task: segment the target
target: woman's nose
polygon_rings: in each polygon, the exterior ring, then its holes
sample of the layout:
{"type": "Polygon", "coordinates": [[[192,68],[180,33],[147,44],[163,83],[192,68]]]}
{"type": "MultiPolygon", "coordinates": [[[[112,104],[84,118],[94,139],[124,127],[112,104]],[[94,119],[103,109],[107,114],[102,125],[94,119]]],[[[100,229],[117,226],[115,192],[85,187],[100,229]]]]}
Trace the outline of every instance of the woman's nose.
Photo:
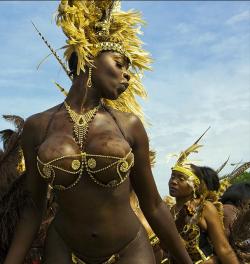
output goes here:
{"type": "Polygon", "coordinates": [[[130,79],[130,76],[128,72],[126,70],[124,73],[123,71],[123,76],[127,81],[128,83],[130,79]]]}
{"type": "Polygon", "coordinates": [[[173,185],[177,185],[178,184],[178,180],[175,178],[174,178],[170,180],[170,183],[173,185]]]}

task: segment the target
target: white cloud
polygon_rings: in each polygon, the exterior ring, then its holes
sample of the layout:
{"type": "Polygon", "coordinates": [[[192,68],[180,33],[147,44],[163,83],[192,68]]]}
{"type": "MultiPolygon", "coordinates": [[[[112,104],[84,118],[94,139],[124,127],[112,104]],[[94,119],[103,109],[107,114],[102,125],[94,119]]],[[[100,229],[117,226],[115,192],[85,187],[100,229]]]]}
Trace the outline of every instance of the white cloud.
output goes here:
{"type": "Polygon", "coordinates": [[[250,21],[250,10],[245,10],[247,11],[244,11],[229,18],[226,22],[226,24],[231,25],[233,25],[243,21],[250,21]]]}
{"type": "Polygon", "coordinates": [[[180,23],[176,26],[175,27],[176,32],[182,34],[188,34],[192,33],[195,30],[194,25],[182,22],[183,23],[180,23]]]}
{"type": "MultiPolygon", "coordinates": [[[[145,105],[146,114],[151,118],[152,127],[148,128],[152,146],[157,152],[157,162],[154,170],[156,182],[162,195],[168,193],[167,182],[169,178],[174,159],[168,163],[166,161],[166,155],[170,153],[178,153],[193,143],[210,124],[211,128],[202,141],[204,147],[198,155],[193,155],[193,159],[201,159],[201,165],[211,166],[216,169],[224,162],[228,155],[231,155],[230,162],[247,161],[250,159],[250,124],[249,120],[250,112],[250,61],[240,55],[238,60],[231,60],[230,53],[227,53],[228,63],[221,62],[218,57],[214,53],[214,64],[208,63],[197,69],[188,69],[177,71],[175,68],[166,74],[165,70],[157,71],[153,72],[149,78],[147,78],[146,86],[154,88],[149,91],[150,95],[150,99],[145,105]]],[[[232,168],[228,165],[223,172],[229,172],[232,168]]],[[[238,44],[239,50],[242,45],[239,40],[238,44]]],[[[179,60],[173,56],[173,60],[179,60]]]]}

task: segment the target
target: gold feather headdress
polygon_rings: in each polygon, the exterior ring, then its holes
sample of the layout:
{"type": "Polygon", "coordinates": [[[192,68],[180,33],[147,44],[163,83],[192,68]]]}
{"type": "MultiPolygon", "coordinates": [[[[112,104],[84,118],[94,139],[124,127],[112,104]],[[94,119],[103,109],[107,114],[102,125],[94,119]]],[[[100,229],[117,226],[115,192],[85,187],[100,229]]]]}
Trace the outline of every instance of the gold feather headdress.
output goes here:
{"type": "MultiPolygon", "coordinates": [[[[131,66],[129,70],[130,80],[128,89],[116,100],[104,100],[107,105],[124,112],[131,112],[137,115],[143,120],[143,113],[140,106],[136,100],[136,95],[145,98],[146,92],[141,81],[144,71],[150,69],[151,58],[148,52],[144,51],[142,47],[143,43],[138,37],[142,33],[140,29],[141,25],[145,24],[141,17],[140,13],[135,11],[129,11],[125,12],[120,10],[120,1],[116,0],[61,0],[56,18],[57,25],[61,27],[67,38],[66,44],[63,48],[65,49],[64,55],[67,62],[73,53],[76,53],[78,59],[77,70],[77,74],[93,64],[93,60],[101,51],[116,51],[126,56],[129,60],[131,66]]],[[[63,67],[66,73],[69,75],[64,63],[56,57],[56,58],[63,67]]],[[[56,54],[44,39],[43,39],[54,55],[56,54]]],[[[67,93],[57,84],[58,88],[67,95],[67,93]]],[[[41,37],[42,34],[36,29],[41,37]]]]}
{"type": "Polygon", "coordinates": [[[198,150],[203,146],[199,144],[198,144],[201,139],[210,128],[209,126],[208,128],[193,144],[184,151],[181,152],[177,160],[176,164],[172,167],[172,171],[176,171],[181,173],[187,176],[188,177],[187,182],[194,190],[198,185],[199,187],[200,182],[199,178],[195,175],[191,168],[191,164],[189,160],[188,161],[188,156],[192,153],[198,153],[198,150]]]}

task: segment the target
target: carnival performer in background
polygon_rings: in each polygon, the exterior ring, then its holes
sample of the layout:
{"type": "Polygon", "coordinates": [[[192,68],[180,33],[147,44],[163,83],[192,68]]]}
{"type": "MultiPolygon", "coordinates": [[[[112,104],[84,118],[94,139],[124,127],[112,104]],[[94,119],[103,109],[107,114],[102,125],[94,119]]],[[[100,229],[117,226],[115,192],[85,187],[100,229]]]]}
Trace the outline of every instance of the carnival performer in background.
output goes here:
{"type": "Polygon", "coordinates": [[[242,183],[234,184],[229,187],[224,193],[221,198],[221,202],[223,203],[224,215],[224,225],[227,237],[228,237],[229,239],[232,226],[232,225],[238,214],[241,208],[245,203],[250,202],[250,183],[246,183],[244,182],[242,183]]]}
{"type": "Polygon", "coordinates": [[[4,264],[22,264],[40,225],[47,205],[48,187],[54,192],[58,206],[56,215],[48,230],[44,250],[44,263],[49,264],[90,263],[151,264],[155,263],[154,255],[145,230],[136,216],[130,205],[130,191],[132,186],[139,200],[141,208],[148,222],[163,244],[171,253],[177,263],[192,263],[178,234],[174,222],[168,209],[162,200],[157,190],[150,168],[148,139],[141,121],[143,115],[135,99],[135,95],[145,95],[141,81],[142,72],[149,67],[150,58],[142,48],[142,44],[137,35],[140,31],[138,26],[142,21],[139,14],[133,11],[124,12],[116,8],[117,1],[96,1],[62,0],[58,10],[57,23],[68,37],[65,54],[73,81],[72,86],[64,102],[50,109],[32,116],[26,120],[21,137],[21,143],[26,165],[24,187],[33,202],[23,210],[20,221],[16,227],[14,236],[4,264]]]}
{"type": "MultiPolygon", "coordinates": [[[[171,196],[175,197],[176,203],[171,209],[178,230],[185,244],[187,250],[193,262],[197,264],[199,263],[210,264],[217,263],[217,257],[222,264],[234,264],[239,263],[236,256],[229,243],[224,233],[222,222],[222,214],[218,213],[222,209],[215,193],[211,195],[206,184],[204,178],[206,173],[206,176],[217,173],[210,168],[195,166],[187,160],[188,155],[193,152],[197,152],[201,145],[197,144],[204,134],[193,144],[193,145],[181,153],[176,163],[172,169],[172,173],[169,182],[169,191],[171,196]]],[[[172,259],[170,253],[169,263],[176,263],[176,261],[172,259]]]]}
{"type": "Polygon", "coordinates": [[[241,260],[241,263],[250,263],[250,183],[242,182],[230,186],[221,197],[221,202],[223,203],[224,213],[224,223],[226,234],[239,259],[241,260]]]}

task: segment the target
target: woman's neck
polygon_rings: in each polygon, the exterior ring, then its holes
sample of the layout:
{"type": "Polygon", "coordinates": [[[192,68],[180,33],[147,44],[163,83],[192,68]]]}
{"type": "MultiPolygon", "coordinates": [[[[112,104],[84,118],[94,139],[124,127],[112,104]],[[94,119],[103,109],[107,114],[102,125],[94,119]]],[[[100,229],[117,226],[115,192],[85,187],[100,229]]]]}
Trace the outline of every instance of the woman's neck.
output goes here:
{"type": "Polygon", "coordinates": [[[99,95],[98,90],[93,87],[87,87],[87,81],[88,77],[86,73],[81,72],[80,75],[75,77],[73,81],[73,83],[68,94],[66,98],[66,101],[70,106],[73,110],[80,113],[93,108],[100,104],[101,98],[100,93],[99,95]]]}
{"type": "Polygon", "coordinates": [[[184,197],[179,197],[177,198],[176,196],[176,207],[179,208],[183,207],[184,204],[193,198],[193,195],[189,195],[184,197]]]}

